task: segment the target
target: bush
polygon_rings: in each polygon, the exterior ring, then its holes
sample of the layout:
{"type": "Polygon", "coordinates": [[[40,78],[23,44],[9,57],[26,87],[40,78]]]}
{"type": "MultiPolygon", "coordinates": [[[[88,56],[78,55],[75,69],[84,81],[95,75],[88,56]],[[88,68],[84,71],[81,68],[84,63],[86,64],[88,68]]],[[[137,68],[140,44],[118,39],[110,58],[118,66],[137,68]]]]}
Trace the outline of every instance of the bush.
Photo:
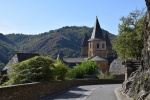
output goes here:
{"type": "Polygon", "coordinates": [[[12,66],[11,67],[12,72],[9,74],[8,75],[8,76],[10,80],[6,83],[13,84],[20,84],[25,83],[36,82],[40,82],[45,81],[54,80],[54,74],[53,76],[52,71],[54,67],[53,62],[55,62],[51,59],[47,57],[38,56],[33,58],[32,58],[19,63],[12,66]]]}
{"type": "Polygon", "coordinates": [[[99,79],[115,79],[115,76],[107,74],[109,73],[107,72],[103,73],[99,73],[101,74],[97,75],[99,79]]]}
{"type": "Polygon", "coordinates": [[[74,75],[71,75],[76,77],[74,78],[83,78],[85,74],[86,75],[95,75],[95,77],[98,73],[98,66],[96,62],[92,61],[84,61],[80,64],[77,64],[72,70],[72,74],[74,75]]]}
{"type": "Polygon", "coordinates": [[[56,79],[59,80],[65,80],[66,76],[67,78],[68,69],[69,71],[68,67],[69,66],[67,66],[60,60],[59,60],[55,62],[54,67],[55,65],[54,72],[56,76],[56,79]]]}

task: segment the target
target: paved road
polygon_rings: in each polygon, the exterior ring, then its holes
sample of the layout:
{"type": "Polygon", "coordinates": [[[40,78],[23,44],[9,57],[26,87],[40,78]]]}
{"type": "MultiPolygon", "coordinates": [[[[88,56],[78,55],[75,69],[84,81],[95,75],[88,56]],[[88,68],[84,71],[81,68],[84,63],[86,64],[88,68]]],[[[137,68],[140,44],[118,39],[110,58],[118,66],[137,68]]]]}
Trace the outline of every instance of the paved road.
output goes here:
{"type": "Polygon", "coordinates": [[[121,87],[121,84],[112,84],[110,85],[92,85],[80,86],[72,88],[71,89],[57,94],[53,96],[43,98],[42,100],[117,100],[114,92],[114,89],[118,87],[121,87]]]}

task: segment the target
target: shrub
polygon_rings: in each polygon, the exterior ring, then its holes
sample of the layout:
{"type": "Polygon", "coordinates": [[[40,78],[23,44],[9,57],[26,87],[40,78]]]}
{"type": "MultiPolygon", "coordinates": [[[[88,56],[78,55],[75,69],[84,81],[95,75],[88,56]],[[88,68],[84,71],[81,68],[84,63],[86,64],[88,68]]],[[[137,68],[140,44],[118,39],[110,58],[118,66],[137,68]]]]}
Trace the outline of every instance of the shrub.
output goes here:
{"type": "Polygon", "coordinates": [[[51,59],[47,57],[38,56],[33,58],[32,58],[16,64],[11,66],[12,73],[11,71],[10,75],[9,73],[8,76],[10,80],[6,83],[13,84],[20,84],[25,83],[36,82],[40,82],[45,81],[54,80],[54,74],[53,76],[52,71],[54,67],[53,62],[55,62],[51,59]]]}
{"type": "Polygon", "coordinates": [[[84,75],[97,75],[98,73],[98,66],[96,62],[92,61],[84,61],[80,64],[77,64],[74,68],[73,70],[72,68],[72,73],[74,74],[75,78],[83,78],[84,75]]]}
{"type": "Polygon", "coordinates": [[[56,76],[56,79],[61,80],[65,80],[66,76],[67,78],[68,69],[69,71],[68,67],[69,66],[67,66],[60,60],[59,60],[54,63],[55,69],[54,67],[54,72],[56,76]]]}
{"type": "Polygon", "coordinates": [[[112,75],[107,74],[109,73],[107,72],[103,73],[100,73],[98,76],[99,79],[114,79],[116,77],[112,75]]]}

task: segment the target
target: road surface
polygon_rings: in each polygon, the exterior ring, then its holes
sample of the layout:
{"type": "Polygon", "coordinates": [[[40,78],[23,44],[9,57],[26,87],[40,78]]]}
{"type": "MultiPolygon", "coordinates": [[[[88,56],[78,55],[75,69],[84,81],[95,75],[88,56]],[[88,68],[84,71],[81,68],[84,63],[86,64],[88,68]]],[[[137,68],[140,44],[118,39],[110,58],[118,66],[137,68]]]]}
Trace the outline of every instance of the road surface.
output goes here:
{"type": "Polygon", "coordinates": [[[116,95],[115,97],[114,89],[118,87],[121,87],[121,84],[110,84],[108,85],[90,85],[80,86],[74,87],[68,90],[64,91],[60,93],[55,94],[55,95],[43,98],[41,99],[44,100],[117,100],[116,95]]]}

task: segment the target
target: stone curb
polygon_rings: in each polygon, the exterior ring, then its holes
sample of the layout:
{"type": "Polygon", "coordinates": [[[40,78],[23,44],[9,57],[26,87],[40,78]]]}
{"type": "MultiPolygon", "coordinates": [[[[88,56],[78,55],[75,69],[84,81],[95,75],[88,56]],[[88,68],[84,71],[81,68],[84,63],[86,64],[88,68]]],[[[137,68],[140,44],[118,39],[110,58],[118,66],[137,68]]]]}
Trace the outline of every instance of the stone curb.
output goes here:
{"type": "Polygon", "coordinates": [[[114,90],[117,100],[122,100],[120,94],[118,93],[119,91],[119,89],[122,89],[120,87],[115,89],[114,90]]]}
{"type": "Polygon", "coordinates": [[[117,100],[130,100],[132,99],[127,99],[127,97],[123,95],[121,95],[123,94],[119,92],[121,92],[120,89],[121,91],[121,87],[115,89],[114,90],[117,100]]]}

